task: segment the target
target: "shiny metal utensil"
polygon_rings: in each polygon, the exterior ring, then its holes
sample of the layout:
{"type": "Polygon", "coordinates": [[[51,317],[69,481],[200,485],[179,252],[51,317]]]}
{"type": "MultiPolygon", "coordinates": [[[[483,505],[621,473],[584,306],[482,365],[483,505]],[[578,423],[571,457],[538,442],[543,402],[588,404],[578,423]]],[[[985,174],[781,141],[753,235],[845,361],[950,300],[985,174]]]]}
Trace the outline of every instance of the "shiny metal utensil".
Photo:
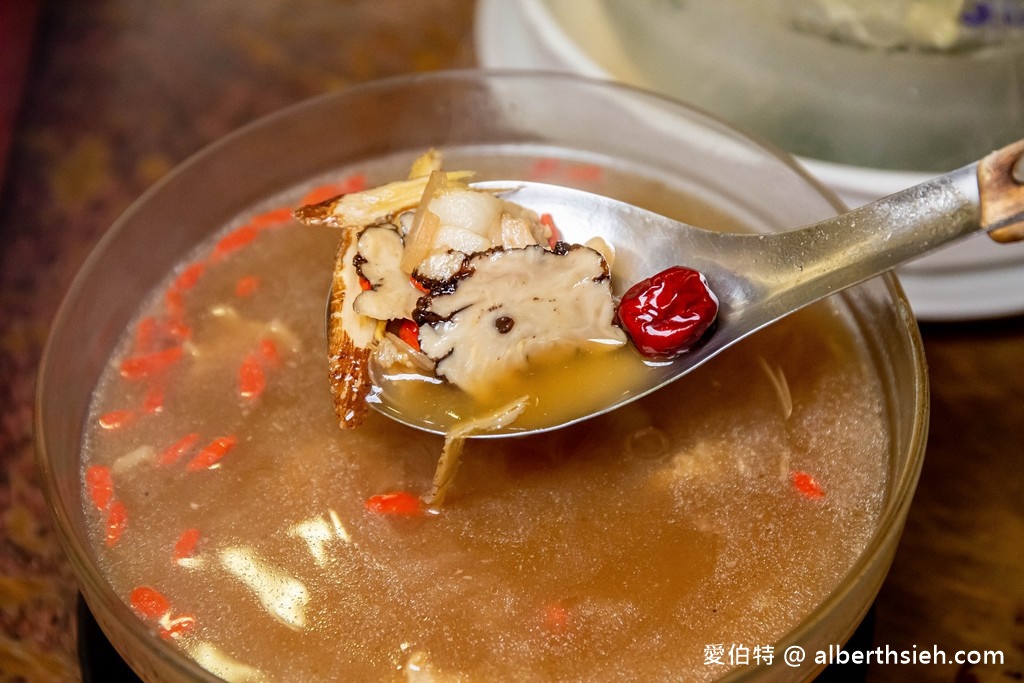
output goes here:
{"type": "Polygon", "coordinates": [[[703,272],[720,303],[717,325],[708,338],[694,349],[654,369],[646,383],[599,410],[562,424],[526,431],[475,435],[481,437],[518,436],[562,427],[608,412],[650,393],[683,376],[746,337],[797,310],[961,238],[983,230],[999,242],[1024,241],[1024,140],[965,167],[827,220],[790,231],[766,234],[719,233],[693,227],[623,202],[579,190],[534,182],[494,181],[473,184],[480,189],[511,188],[501,194],[513,202],[553,216],[564,240],[581,243],[598,235],[614,246],[613,289],[620,296],[629,286],[673,265],[683,265],[703,272]]]}

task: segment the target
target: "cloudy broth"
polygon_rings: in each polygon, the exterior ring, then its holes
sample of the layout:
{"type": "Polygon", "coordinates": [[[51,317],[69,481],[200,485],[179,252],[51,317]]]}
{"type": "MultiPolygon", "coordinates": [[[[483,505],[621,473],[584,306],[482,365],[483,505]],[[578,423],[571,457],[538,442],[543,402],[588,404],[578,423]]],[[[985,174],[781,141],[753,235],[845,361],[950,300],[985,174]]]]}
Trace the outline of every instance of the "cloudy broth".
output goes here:
{"type": "MultiPolygon", "coordinates": [[[[725,674],[729,666],[706,663],[711,644],[769,647],[836,589],[875,531],[886,493],[889,445],[880,384],[840,301],[813,306],[743,342],[682,380],[620,410],[566,429],[533,437],[469,442],[457,478],[439,514],[387,514],[367,509],[366,500],[390,492],[427,493],[443,440],[396,424],[374,412],[356,431],[338,430],[327,381],[323,313],[337,237],[330,229],[300,226],[279,209],[299,203],[292,195],[241,217],[198,249],[147,298],[99,382],[84,443],[83,488],[95,550],[113,588],[154,631],[227,680],[618,680],[711,679],[725,674]]],[[[712,213],[657,184],[626,174],[560,161],[559,172],[638,201],[658,197],[681,218],[706,225],[712,213]]]]}

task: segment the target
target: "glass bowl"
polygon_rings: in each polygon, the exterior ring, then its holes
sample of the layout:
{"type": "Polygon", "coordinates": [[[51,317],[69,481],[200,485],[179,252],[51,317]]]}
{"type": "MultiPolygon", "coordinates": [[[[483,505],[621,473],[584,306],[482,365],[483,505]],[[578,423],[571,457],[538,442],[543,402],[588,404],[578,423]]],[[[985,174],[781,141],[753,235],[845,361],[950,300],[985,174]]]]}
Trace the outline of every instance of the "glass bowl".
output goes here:
{"type": "MultiPolygon", "coordinates": [[[[553,158],[658,180],[668,190],[686,193],[714,208],[716,215],[766,231],[802,225],[835,213],[841,205],[785,154],[707,115],[659,96],[605,82],[549,73],[465,71],[411,76],[371,83],[314,99],[245,127],[187,161],[134,203],[106,234],[75,279],[55,319],[40,368],[36,410],[37,453],[44,486],[60,537],[89,608],[115,648],[145,680],[218,680],[152,632],[111,589],[90,546],[83,505],[80,444],[94,386],[120,335],[138,309],[140,293],[151,290],[197,243],[241,213],[289,188],[306,186],[342,168],[395,167],[432,145],[472,164],[482,178],[525,178],[553,158]]],[[[886,574],[902,530],[923,457],[928,411],[925,363],[913,316],[894,276],[884,276],[839,295],[882,383],[886,416],[891,431],[890,482],[878,530],[859,559],[829,597],[775,645],[778,653],[791,644],[813,649],[846,641],[866,614],[886,574]]],[[[778,660],[774,667],[753,666],[732,671],[728,679],[806,679],[817,673],[813,664],[789,669],[778,660]]],[[[657,191],[644,199],[649,209],[670,211],[657,191]]],[[[564,178],[565,182],[593,183],[583,175],[564,178]]],[[[591,188],[615,194],[615,186],[591,188]]],[[[701,216],[676,216],[698,222],[701,216]]]]}

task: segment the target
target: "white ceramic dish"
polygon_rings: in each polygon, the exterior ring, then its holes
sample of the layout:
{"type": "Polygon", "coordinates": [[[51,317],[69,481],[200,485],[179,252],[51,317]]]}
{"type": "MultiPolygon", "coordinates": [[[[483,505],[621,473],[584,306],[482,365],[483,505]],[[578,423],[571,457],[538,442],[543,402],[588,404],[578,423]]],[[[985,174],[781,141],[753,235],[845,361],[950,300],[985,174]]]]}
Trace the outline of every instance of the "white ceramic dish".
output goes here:
{"type": "MultiPolygon", "coordinates": [[[[659,80],[648,73],[624,50],[601,0],[574,0],[570,2],[546,2],[542,0],[481,0],[477,11],[476,40],[479,63],[486,68],[527,68],[568,72],[591,77],[609,79],[657,91],[659,80]],[[571,34],[564,27],[571,21],[571,34]]],[[[983,236],[975,236],[903,267],[897,271],[918,319],[929,321],[950,321],[988,318],[1024,313],[1024,245],[998,245],[983,236]]],[[[928,173],[867,168],[797,157],[809,172],[830,188],[851,208],[928,179],[928,173]]],[[[661,90],[665,95],[686,101],[685,93],[661,90]]]]}

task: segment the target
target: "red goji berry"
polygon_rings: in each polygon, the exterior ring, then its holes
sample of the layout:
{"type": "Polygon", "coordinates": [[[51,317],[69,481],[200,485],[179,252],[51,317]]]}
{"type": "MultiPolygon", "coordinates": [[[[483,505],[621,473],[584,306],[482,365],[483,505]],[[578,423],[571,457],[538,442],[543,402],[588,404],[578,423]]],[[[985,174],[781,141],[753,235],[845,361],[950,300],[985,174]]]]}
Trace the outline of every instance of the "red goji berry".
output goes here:
{"type": "Polygon", "coordinates": [[[545,213],[540,216],[540,222],[550,230],[551,234],[548,239],[548,245],[552,250],[561,238],[560,232],[555,224],[552,216],[548,213],[545,213]]]}
{"type": "Polygon", "coordinates": [[[259,289],[260,281],[258,277],[251,275],[240,278],[236,283],[235,292],[236,296],[243,298],[251,296],[259,289]]]}
{"type": "Polygon", "coordinates": [[[140,586],[132,590],[129,597],[130,603],[133,609],[142,616],[152,619],[158,619],[170,611],[170,603],[164,595],[155,589],[148,586],[140,586]]]}
{"type": "Polygon", "coordinates": [[[161,382],[153,382],[147,389],[142,404],[142,411],[147,414],[156,414],[162,412],[164,408],[165,394],[165,385],[161,382]]]}
{"type": "Polygon", "coordinates": [[[108,508],[114,496],[114,488],[111,470],[108,466],[92,465],[86,469],[85,478],[87,493],[97,510],[104,511],[108,508]]]}
{"type": "Polygon", "coordinates": [[[118,500],[113,500],[109,506],[105,529],[105,542],[108,547],[113,547],[118,543],[127,525],[127,510],[124,504],[118,500]]]}
{"type": "Polygon", "coordinates": [[[562,164],[561,160],[553,158],[541,158],[536,161],[531,168],[529,175],[532,178],[543,178],[557,173],[561,168],[562,164]]]}
{"type": "Polygon", "coordinates": [[[250,225],[258,229],[264,229],[280,225],[291,221],[293,217],[292,211],[287,208],[280,208],[265,212],[254,217],[250,221],[250,225]]]}
{"type": "Polygon", "coordinates": [[[309,191],[303,198],[300,203],[301,205],[318,204],[335,198],[339,196],[364,190],[367,186],[367,180],[365,175],[361,174],[353,174],[339,182],[326,184],[315,188],[309,191]]]}
{"type": "Polygon", "coordinates": [[[569,611],[562,603],[553,603],[546,606],[544,612],[544,626],[550,630],[559,631],[563,630],[567,627],[569,619],[569,611]]]}
{"type": "Polygon", "coordinates": [[[186,324],[183,320],[179,318],[168,322],[166,326],[166,334],[172,339],[181,342],[191,337],[192,330],[190,326],[186,324]]]}
{"type": "Polygon", "coordinates": [[[792,473],[791,477],[793,486],[799,493],[808,498],[814,500],[820,499],[824,497],[825,491],[815,479],[808,473],[801,471],[797,471],[792,473]]]}
{"type": "Polygon", "coordinates": [[[191,450],[198,441],[201,436],[197,433],[189,433],[163,451],[158,458],[158,464],[163,465],[169,465],[175,463],[189,451],[191,450]]]}
{"type": "Polygon", "coordinates": [[[194,556],[200,537],[200,531],[195,528],[188,528],[181,533],[175,544],[173,555],[173,561],[176,562],[194,556]]]}
{"type": "Polygon", "coordinates": [[[300,205],[318,204],[334,198],[342,194],[339,190],[337,185],[331,184],[319,186],[309,191],[300,201],[300,205]]]}
{"type": "Polygon", "coordinates": [[[265,372],[259,357],[254,353],[250,353],[244,359],[238,370],[238,390],[241,397],[248,399],[256,399],[262,394],[266,386],[266,379],[265,372]]]}
{"type": "Polygon", "coordinates": [[[599,181],[603,176],[603,169],[599,166],[591,164],[577,164],[570,167],[568,171],[568,177],[576,181],[593,182],[599,181]]]}
{"type": "Polygon", "coordinates": [[[164,301],[168,316],[171,320],[180,321],[185,318],[185,306],[184,293],[180,290],[171,288],[166,291],[164,297],[164,301]]]}
{"type": "Polygon", "coordinates": [[[430,294],[430,289],[414,277],[410,277],[410,280],[414,287],[422,293],[425,294],[430,294]]]}
{"type": "Polygon", "coordinates": [[[345,194],[362,191],[367,188],[367,179],[365,175],[361,173],[357,173],[349,175],[339,183],[340,194],[345,194]]]}
{"type": "Polygon", "coordinates": [[[414,321],[407,319],[403,319],[400,324],[398,330],[398,335],[401,340],[417,351],[421,350],[419,339],[419,327],[414,321]]]}
{"type": "Polygon", "coordinates": [[[178,275],[172,283],[171,288],[178,291],[185,291],[189,290],[195,286],[206,269],[206,264],[203,262],[195,262],[184,268],[178,275]]]}
{"type": "Polygon", "coordinates": [[[233,449],[237,441],[236,437],[232,436],[225,436],[216,438],[199,452],[188,464],[185,468],[189,471],[197,471],[213,467],[228,453],[233,449]]]}
{"type": "Polygon", "coordinates": [[[138,379],[152,376],[167,369],[179,360],[183,354],[183,349],[179,345],[162,350],[128,357],[122,361],[119,374],[128,379],[138,379]]]}
{"type": "Polygon", "coordinates": [[[409,492],[396,492],[385,494],[378,494],[370,497],[365,503],[365,507],[368,511],[380,514],[406,516],[416,516],[424,514],[426,508],[421,498],[409,492]]]}
{"type": "Polygon", "coordinates": [[[139,321],[136,327],[133,349],[134,354],[146,353],[153,350],[159,333],[159,324],[156,318],[152,316],[147,316],[139,321]]]}
{"type": "Polygon", "coordinates": [[[259,345],[260,353],[265,361],[272,366],[276,366],[280,364],[280,355],[276,344],[273,340],[264,338],[260,340],[259,345]]]}
{"type": "Polygon", "coordinates": [[[229,233],[219,240],[215,246],[212,255],[214,259],[220,259],[248,245],[258,236],[259,232],[255,226],[247,224],[229,233]]]}

